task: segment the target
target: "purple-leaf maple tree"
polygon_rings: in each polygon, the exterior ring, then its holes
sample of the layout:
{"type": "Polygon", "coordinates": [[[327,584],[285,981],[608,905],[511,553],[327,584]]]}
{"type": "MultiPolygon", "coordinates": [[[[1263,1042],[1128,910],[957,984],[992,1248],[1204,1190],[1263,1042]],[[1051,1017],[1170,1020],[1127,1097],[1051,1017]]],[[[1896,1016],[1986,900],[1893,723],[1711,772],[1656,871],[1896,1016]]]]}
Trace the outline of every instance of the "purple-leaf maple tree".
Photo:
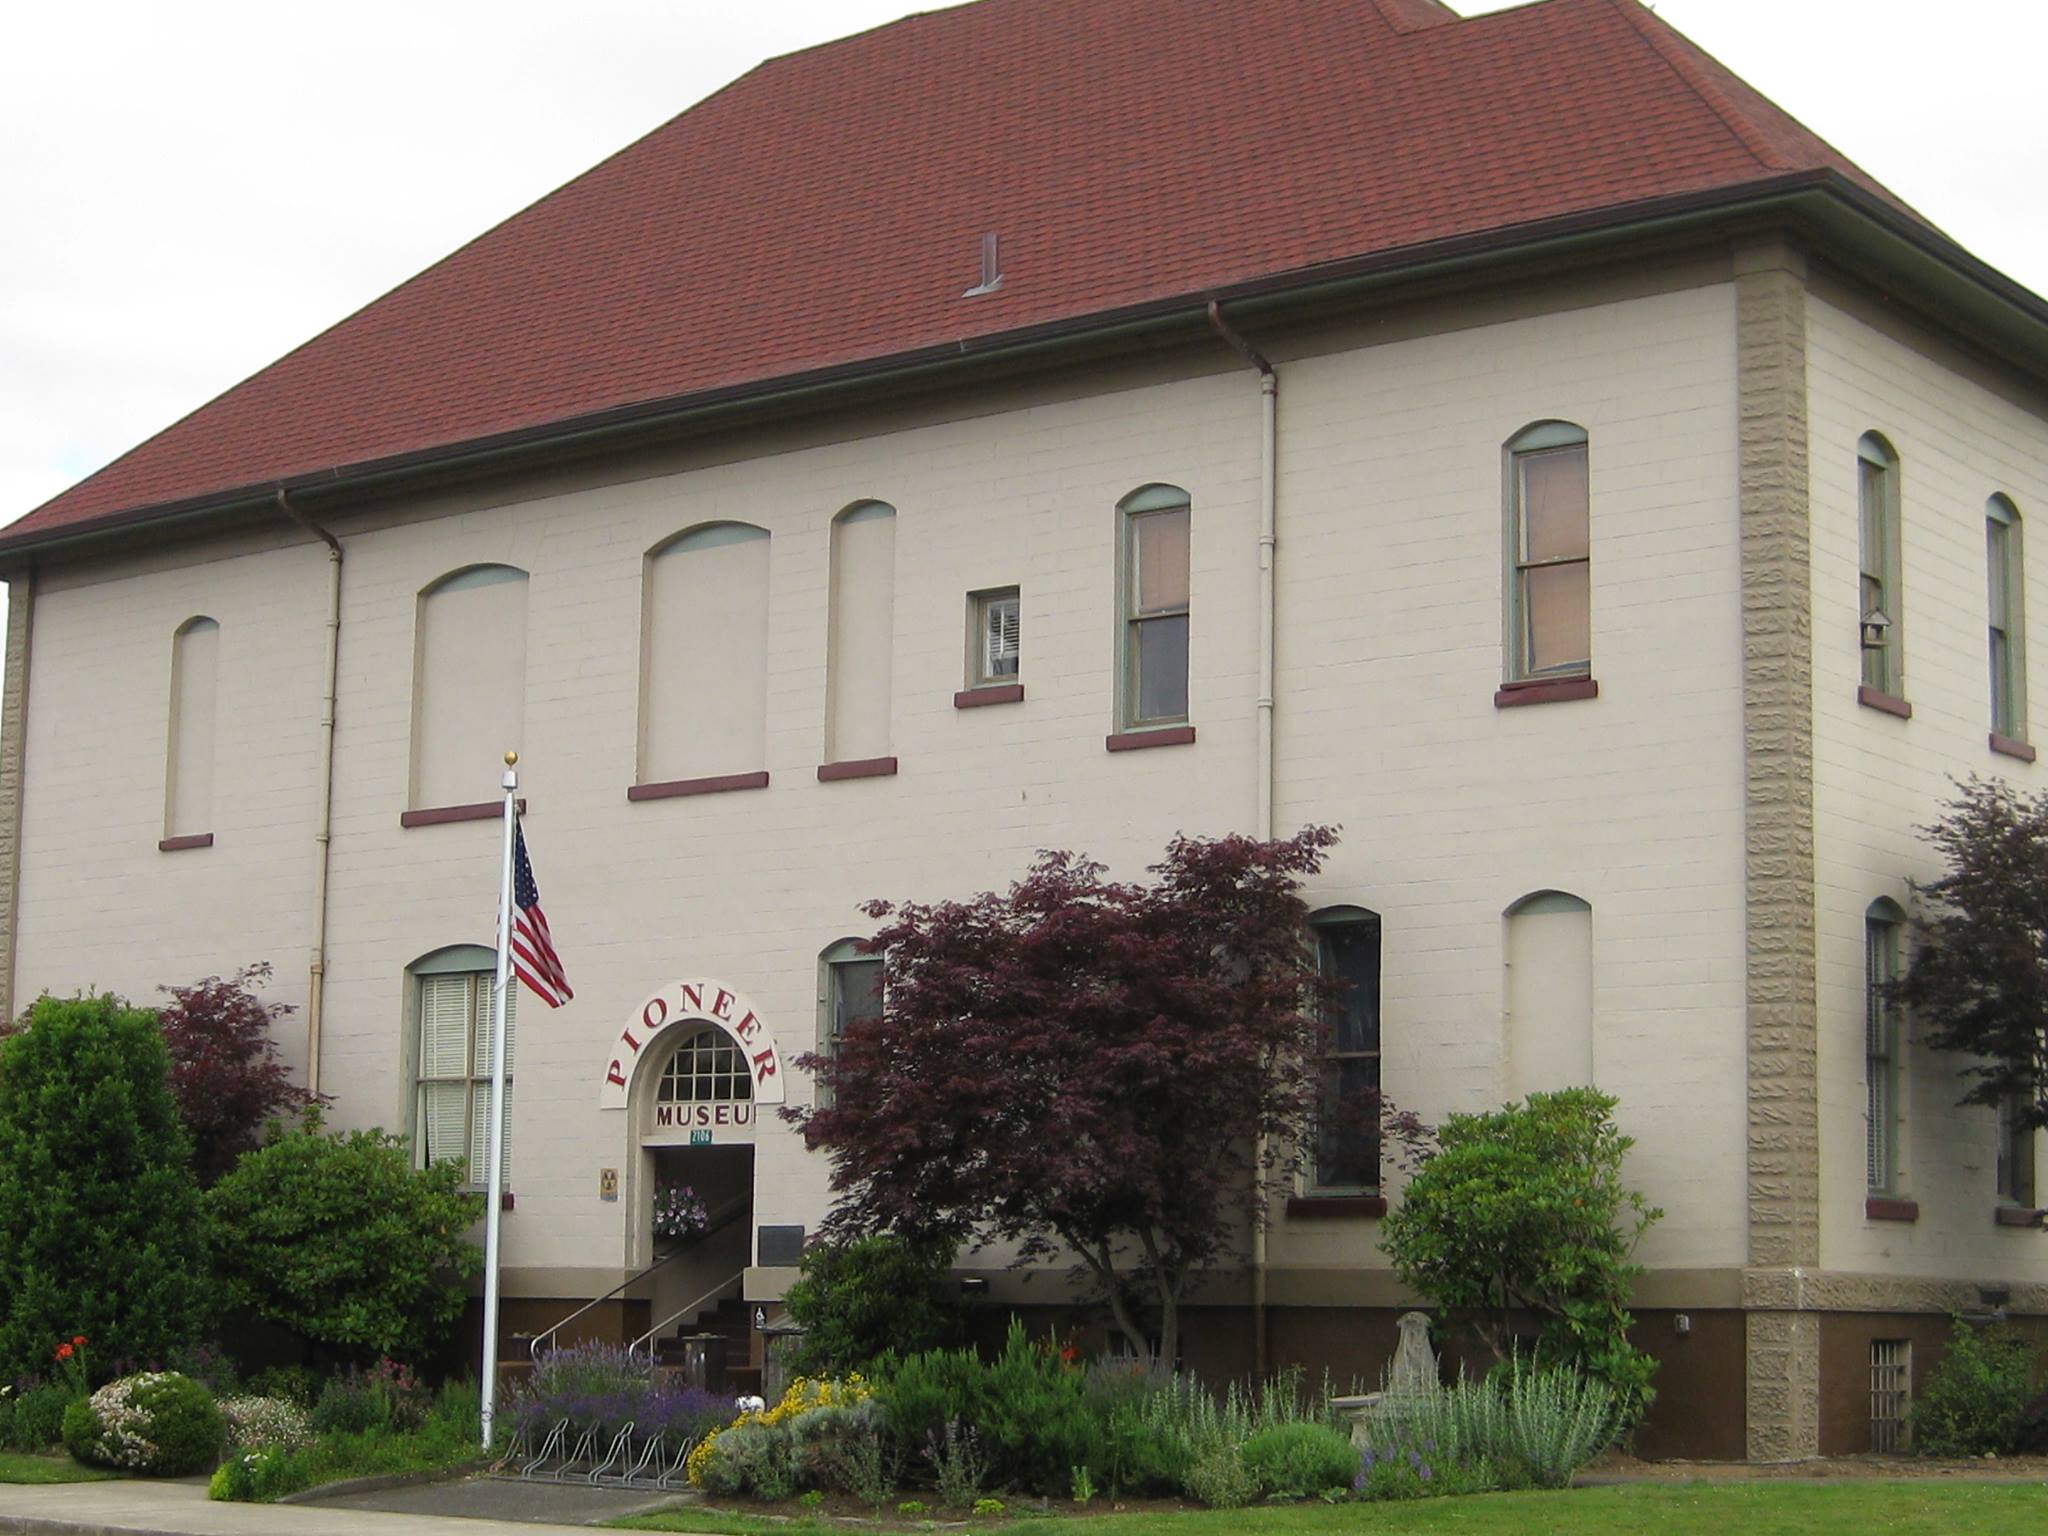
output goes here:
{"type": "Polygon", "coordinates": [[[259,961],[227,978],[209,977],[187,986],[161,988],[171,1001],[159,1011],[159,1024],[171,1058],[171,1087],[193,1145],[194,1170],[203,1184],[210,1186],[231,1169],[240,1157],[260,1144],[266,1124],[322,1102],[294,1085],[287,1069],[277,1058],[272,1026],[295,1010],[288,1004],[262,1001],[254,993],[271,978],[271,965],[259,961]]]}
{"type": "Polygon", "coordinates": [[[1141,1355],[1150,1349],[1142,1316],[1156,1314],[1162,1358],[1176,1356],[1182,1304],[1204,1272],[1236,1260],[1269,1195],[1292,1180],[1317,1110],[1331,989],[1318,975],[1299,884],[1319,870],[1335,831],[1313,826],[1285,840],[1175,838],[1145,883],[1109,882],[1104,866],[1067,852],[1043,852],[1010,891],[937,904],[870,902],[865,910],[884,924],[866,948],[886,958],[887,991],[881,1016],[850,1028],[835,1052],[798,1058],[824,1088],[819,1107],[783,1111],[830,1160],[837,1203],[826,1229],[1014,1242],[1019,1264],[1072,1253],[1104,1292],[1116,1327],[1141,1355]]]}

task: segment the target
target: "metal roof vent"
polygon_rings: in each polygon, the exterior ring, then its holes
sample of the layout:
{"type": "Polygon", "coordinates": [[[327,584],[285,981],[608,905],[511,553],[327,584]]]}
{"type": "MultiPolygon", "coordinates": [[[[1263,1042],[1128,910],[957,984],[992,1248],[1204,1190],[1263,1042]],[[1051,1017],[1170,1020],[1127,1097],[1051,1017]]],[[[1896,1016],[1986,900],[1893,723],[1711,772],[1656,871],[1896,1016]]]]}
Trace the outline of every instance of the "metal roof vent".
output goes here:
{"type": "Polygon", "coordinates": [[[1003,281],[1000,264],[998,235],[994,232],[987,232],[981,238],[981,282],[962,293],[962,297],[971,297],[997,292],[1001,287],[1003,281]]]}

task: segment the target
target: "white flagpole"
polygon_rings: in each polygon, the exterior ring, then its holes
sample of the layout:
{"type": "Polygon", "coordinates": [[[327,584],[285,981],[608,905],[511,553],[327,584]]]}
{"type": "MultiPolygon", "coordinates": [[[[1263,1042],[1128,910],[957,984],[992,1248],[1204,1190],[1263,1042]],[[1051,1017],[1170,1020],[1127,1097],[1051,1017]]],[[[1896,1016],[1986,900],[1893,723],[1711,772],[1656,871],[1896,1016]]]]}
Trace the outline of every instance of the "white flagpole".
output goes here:
{"type": "Polygon", "coordinates": [[[498,1365],[500,1226],[503,1178],[506,1006],[511,977],[510,946],[516,820],[517,752],[505,753],[502,872],[495,982],[493,995],[486,1229],[486,1254],[481,1395],[481,1444],[487,1453],[492,1445],[498,1365]]]}

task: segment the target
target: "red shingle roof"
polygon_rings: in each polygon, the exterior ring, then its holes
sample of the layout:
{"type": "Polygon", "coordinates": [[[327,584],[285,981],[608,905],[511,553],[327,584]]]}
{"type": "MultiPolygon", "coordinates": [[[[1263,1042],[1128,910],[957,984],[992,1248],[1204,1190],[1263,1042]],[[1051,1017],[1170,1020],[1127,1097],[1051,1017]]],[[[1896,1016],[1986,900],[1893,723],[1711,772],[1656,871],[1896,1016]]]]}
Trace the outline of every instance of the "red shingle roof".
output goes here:
{"type": "Polygon", "coordinates": [[[584,416],[1094,314],[1543,219],[1830,168],[1873,186],[1844,159],[1632,0],[1557,0],[1461,21],[1436,0],[979,0],[770,61],[131,451],[7,530],[8,543],[109,517],[584,416]],[[969,299],[984,231],[1001,233],[1000,291],[969,299]]]}

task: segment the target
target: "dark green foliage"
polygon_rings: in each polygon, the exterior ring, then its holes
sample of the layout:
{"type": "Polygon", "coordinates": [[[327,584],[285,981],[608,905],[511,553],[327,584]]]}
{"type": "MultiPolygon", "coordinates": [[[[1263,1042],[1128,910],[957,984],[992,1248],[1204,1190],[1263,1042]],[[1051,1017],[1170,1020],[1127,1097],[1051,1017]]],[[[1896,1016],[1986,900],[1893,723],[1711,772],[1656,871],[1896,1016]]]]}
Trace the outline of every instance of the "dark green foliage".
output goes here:
{"type": "Polygon", "coordinates": [[[884,1354],[904,1355],[957,1345],[962,1338],[965,1310],[959,1287],[951,1272],[955,1249],[949,1244],[880,1235],[813,1245],[801,1256],[801,1277],[790,1288],[784,1302],[792,1318],[806,1330],[794,1368],[812,1375],[866,1371],[884,1354]]]}
{"type": "Polygon", "coordinates": [[[167,1084],[168,1056],[153,1015],[107,995],[38,999],[22,1030],[0,1042],[0,1380],[45,1372],[57,1341],[89,1335],[95,1361],[160,1360],[200,1335],[208,1313],[202,1228],[186,1133],[167,1084]]]}
{"type": "Polygon", "coordinates": [[[1944,1357],[1929,1375],[1911,1410],[1912,1444],[1919,1454],[1942,1457],[2010,1455],[2020,1448],[2036,1349],[2026,1338],[2002,1328],[1980,1328],[1957,1318],[1944,1357]]]}
{"type": "Polygon", "coordinates": [[[1531,1094],[1495,1112],[1451,1116],[1439,1131],[1439,1149],[1416,1174],[1382,1228],[1382,1242],[1403,1282],[1471,1323],[1500,1360],[1514,1354],[1517,1316],[1533,1317],[1539,1325],[1533,1364],[1571,1366],[1607,1383],[1618,1392],[1624,1418],[1632,1421],[1651,1400],[1655,1360],[1629,1343],[1627,1302],[1641,1267],[1629,1259],[1642,1233],[1663,1215],[1622,1183],[1622,1164],[1634,1141],[1619,1132],[1612,1117],[1617,1100],[1593,1088],[1531,1094]]]}
{"type": "Polygon", "coordinates": [[[78,1399],[70,1388],[54,1384],[29,1388],[14,1399],[10,1425],[6,1427],[4,1444],[14,1449],[30,1452],[42,1451],[60,1442],[65,1413],[69,1405],[78,1399]]]}
{"type": "Polygon", "coordinates": [[[386,1359],[368,1370],[350,1370],[327,1381],[311,1412],[311,1424],[316,1433],[411,1433],[424,1422],[432,1405],[432,1395],[422,1388],[409,1368],[386,1359]]]}
{"type": "Polygon", "coordinates": [[[247,1385],[251,1395],[281,1398],[310,1411],[320,1396],[324,1383],[319,1373],[306,1365],[280,1365],[266,1368],[252,1377],[247,1385]]]}
{"type": "Polygon", "coordinates": [[[134,1472],[147,1476],[179,1477],[213,1469],[226,1444],[226,1426],[211,1394],[197,1382],[176,1372],[133,1377],[106,1390],[113,1393],[128,1384],[127,1407],[135,1417],[125,1420],[126,1432],[154,1446],[154,1454],[138,1455],[129,1440],[111,1432],[92,1399],[80,1399],[67,1408],[62,1425],[65,1446],[79,1462],[134,1472]]]}
{"type": "Polygon", "coordinates": [[[1335,1488],[1347,1492],[1360,1469],[1360,1454],[1346,1434],[1324,1425],[1299,1421],[1260,1430],[1248,1438],[1241,1449],[1244,1466],[1256,1480],[1261,1494],[1269,1498],[1300,1499],[1318,1496],[1335,1488]]]}
{"type": "Polygon", "coordinates": [[[323,1136],[309,1130],[280,1137],[246,1157],[205,1196],[213,1226],[224,1298],[346,1358],[422,1360],[441,1347],[461,1314],[471,1277],[481,1269],[481,1254],[465,1233],[482,1214],[480,1197],[461,1192],[462,1169],[447,1162],[416,1170],[405,1141],[373,1130],[323,1136]]]}
{"type": "Polygon", "coordinates": [[[984,1416],[987,1398],[986,1369],[972,1349],[927,1351],[896,1362],[884,1362],[874,1386],[877,1399],[883,1404],[889,1431],[898,1445],[917,1456],[952,1422],[977,1426],[984,1416]]]}

